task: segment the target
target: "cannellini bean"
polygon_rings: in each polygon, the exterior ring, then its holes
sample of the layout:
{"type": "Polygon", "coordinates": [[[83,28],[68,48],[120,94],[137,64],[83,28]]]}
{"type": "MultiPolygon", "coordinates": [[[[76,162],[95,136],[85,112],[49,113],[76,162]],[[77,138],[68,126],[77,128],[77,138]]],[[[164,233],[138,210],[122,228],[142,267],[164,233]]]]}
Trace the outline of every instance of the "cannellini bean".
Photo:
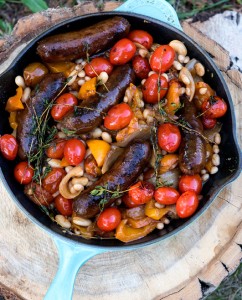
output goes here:
{"type": "Polygon", "coordinates": [[[147,117],[151,115],[151,110],[146,108],[146,110],[145,108],[143,112],[143,116],[146,120],[147,118],[147,117]]]}
{"type": "Polygon", "coordinates": [[[141,108],[145,106],[143,105],[145,105],[143,100],[139,100],[138,107],[141,108]]]}
{"type": "Polygon", "coordinates": [[[219,166],[220,164],[220,156],[217,154],[213,154],[212,158],[212,162],[214,166],[219,166]]]}
{"type": "Polygon", "coordinates": [[[184,63],[185,57],[184,55],[180,54],[178,56],[178,60],[180,63],[184,63]]]}
{"type": "Polygon", "coordinates": [[[100,128],[96,128],[92,131],[91,135],[92,133],[92,137],[96,139],[97,138],[101,137],[102,133],[102,130],[100,128]]]}
{"type": "Polygon", "coordinates": [[[147,119],[147,123],[153,123],[154,119],[152,116],[148,116],[147,119]]]}
{"type": "Polygon", "coordinates": [[[160,203],[156,202],[155,203],[155,207],[160,209],[165,207],[166,206],[160,203]]]}
{"type": "Polygon", "coordinates": [[[88,63],[86,61],[82,61],[81,64],[83,67],[88,63]]]}
{"type": "Polygon", "coordinates": [[[199,94],[202,95],[206,94],[207,92],[207,88],[200,88],[199,90],[199,94]]]}
{"type": "Polygon", "coordinates": [[[182,81],[186,86],[185,94],[189,96],[189,101],[192,101],[195,91],[195,85],[194,80],[189,70],[185,67],[183,67],[179,73],[178,79],[182,81]],[[185,82],[183,81],[185,78],[185,82]]]}
{"type": "Polygon", "coordinates": [[[84,59],[80,58],[76,60],[75,61],[76,64],[80,64],[84,61],[82,60],[84,59]]]}
{"type": "Polygon", "coordinates": [[[24,104],[29,98],[31,93],[31,89],[28,87],[27,86],[24,90],[21,100],[24,104]]]}
{"type": "Polygon", "coordinates": [[[214,174],[218,172],[218,167],[217,166],[213,166],[211,169],[210,174],[214,174]]]}
{"type": "Polygon", "coordinates": [[[187,53],[187,50],[185,46],[181,41],[177,40],[172,40],[169,44],[169,46],[173,48],[175,52],[177,52],[179,54],[183,55],[185,57],[187,53]]]}
{"type": "Polygon", "coordinates": [[[171,221],[167,218],[164,218],[163,222],[165,223],[163,224],[169,224],[170,222],[171,221]]]}
{"type": "Polygon", "coordinates": [[[56,221],[61,227],[69,229],[70,227],[71,229],[71,224],[69,220],[62,215],[56,215],[55,218],[56,221]]]}
{"type": "Polygon", "coordinates": [[[91,220],[84,218],[75,216],[75,217],[72,218],[72,222],[77,225],[80,226],[87,227],[92,224],[91,220]]]}
{"type": "Polygon", "coordinates": [[[82,78],[86,76],[86,74],[84,70],[82,70],[78,73],[78,77],[82,78]]]}
{"type": "Polygon", "coordinates": [[[110,134],[106,132],[102,132],[102,135],[101,136],[104,141],[108,143],[112,143],[112,138],[110,134]]]}
{"type": "Polygon", "coordinates": [[[79,72],[83,69],[82,65],[78,64],[75,66],[75,70],[79,72]]]}
{"type": "Polygon", "coordinates": [[[209,158],[210,156],[210,152],[208,151],[206,151],[206,158],[209,158]]]}
{"type": "Polygon", "coordinates": [[[124,95],[123,102],[127,103],[128,102],[128,98],[129,97],[125,96],[124,95]]]}
{"type": "Polygon", "coordinates": [[[79,81],[77,82],[79,86],[82,86],[85,82],[85,80],[83,79],[79,79],[81,80],[77,80],[79,81]]]}
{"type": "Polygon", "coordinates": [[[71,86],[75,81],[77,77],[77,74],[73,75],[70,74],[68,78],[70,78],[70,79],[67,84],[69,86],[71,86]]]}
{"type": "Polygon", "coordinates": [[[80,185],[86,186],[87,185],[89,180],[87,179],[89,178],[83,177],[79,177],[77,178],[73,178],[72,181],[73,185],[78,184],[82,184],[80,185]]]}
{"type": "Polygon", "coordinates": [[[173,62],[173,67],[177,70],[181,70],[183,66],[182,65],[180,62],[176,61],[173,62]]]}
{"type": "Polygon", "coordinates": [[[50,159],[49,161],[48,159],[48,164],[53,168],[62,168],[61,164],[61,160],[55,159],[50,159]]]}
{"type": "Polygon", "coordinates": [[[196,72],[198,76],[202,76],[201,77],[205,75],[205,70],[204,66],[200,63],[196,63],[194,67],[196,72]]]}
{"type": "Polygon", "coordinates": [[[92,78],[88,76],[85,76],[84,80],[85,78],[85,81],[88,81],[92,78]]]}
{"type": "Polygon", "coordinates": [[[164,224],[162,223],[157,223],[156,227],[158,230],[162,230],[164,228],[164,224]]]}
{"type": "Polygon", "coordinates": [[[98,81],[99,79],[103,85],[104,84],[108,81],[109,76],[108,76],[107,72],[101,72],[98,77],[98,81]]]}
{"type": "Polygon", "coordinates": [[[202,181],[207,181],[209,178],[210,177],[209,174],[207,174],[207,173],[202,176],[202,181]]]}
{"type": "Polygon", "coordinates": [[[25,84],[24,79],[22,76],[18,75],[17,77],[16,75],[15,81],[16,85],[20,87],[25,88],[25,84]]]}
{"type": "Polygon", "coordinates": [[[204,169],[202,170],[201,171],[202,176],[203,175],[207,173],[207,171],[208,170],[204,169]]]}
{"type": "Polygon", "coordinates": [[[190,57],[188,56],[186,56],[184,60],[184,63],[188,63],[190,61],[190,57]]]}
{"type": "Polygon", "coordinates": [[[74,228],[74,232],[76,235],[80,235],[81,233],[81,232],[78,228],[74,228]]]}
{"type": "Polygon", "coordinates": [[[190,79],[184,74],[182,74],[181,77],[182,82],[186,85],[189,85],[190,83],[190,79]]]}
{"type": "Polygon", "coordinates": [[[221,135],[218,133],[216,133],[214,137],[214,140],[217,145],[221,143],[221,135]]]}
{"type": "Polygon", "coordinates": [[[217,144],[216,144],[214,145],[213,146],[213,152],[217,154],[221,151],[220,150],[217,144]]]}
{"type": "Polygon", "coordinates": [[[141,57],[145,58],[148,54],[148,50],[146,49],[139,49],[138,52],[141,57]]]}

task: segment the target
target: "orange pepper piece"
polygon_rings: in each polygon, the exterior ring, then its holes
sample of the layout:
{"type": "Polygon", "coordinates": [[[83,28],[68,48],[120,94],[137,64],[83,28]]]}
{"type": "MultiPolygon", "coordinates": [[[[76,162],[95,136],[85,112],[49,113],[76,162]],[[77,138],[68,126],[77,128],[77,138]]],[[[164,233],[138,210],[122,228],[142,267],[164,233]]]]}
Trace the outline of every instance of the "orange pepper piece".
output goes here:
{"type": "Polygon", "coordinates": [[[18,123],[16,121],[17,113],[15,110],[14,112],[10,112],[9,121],[10,127],[15,130],[16,128],[17,130],[18,123]]]}
{"type": "Polygon", "coordinates": [[[61,164],[61,167],[65,167],[70,165],[65,158],[66,157],[63,157],[60,164],[61,164]]]}
{"type": "Polygon", "coordinates": [[[78,98],[82,100],[87,100],[92,96],[96,94],[96,87],[97,77],[95,77],[85,82],[81,87],[78,94],[78,98]]]}
{"type": "Polygon", "coordinates": [[[74,63],[70,62],[66,61],[68,62],[57,62],[47,63],[47,65],[49,69],[52,73],[64,73],[64,74],[67,78],[73,69],[74,69],[75,65],[74,63]]]}
{"type": "Polygon", "coordinates": [[[130,242],[141,238],[147,235],[151,232],[156,228],[156,223],[152,223],[141,228],[133,228],[128,225],[127,224],[128,220],[127,219],[123,219],[117,227],[115,237],[119,240],[123,242],[130,242]]]}
{"type": "Polygon", "coordinates": [[[22,104],[21,99],[23,92],[23,91],[22,87],[18,87],[16,90],[16,95],[9,98],[7,101],[6,105],[5,110],[9,112],[13,112],[15,111],[24,109],[23,102],[22,104]]]}
{"type": "Polygon", "coordinates": [[[94,140],[88,140],[87,143],[88,147],[89,147],[91,152],[97,163],[98,167],[102,167],[104,163],[106,157],[111,148],[110,144],[102,140],[96,140],[92,139],[94,140]]]}
{"type": "Polygon", "coordinates": [[[168,89],[167,96],[166,94],[167,103],[164,108],[164,109],[168,114],[173,115],[174,115],[181,105],[180,100],[180,95],[179,91],[181,86],[179,82],[177,81],[172,81],[168,89]]]}
{"type": "Polygon", "coordinates": [[[165,173],[170,170],[174,169],[177,165],[178,164],[179,156],[176,154],[167,154],[161,158],[160,163],[159,174],[161,174],[165,173]]]}
{"type": "Polygon", "coordinates": [[[146,203],[145,208],[145,215],[155,220],[160,220],[169,210],[169,208],[168,207],[162,208],[157,208],[155,205],[155,201],[156,200],[152,199],[150,201],[146,203]]]}

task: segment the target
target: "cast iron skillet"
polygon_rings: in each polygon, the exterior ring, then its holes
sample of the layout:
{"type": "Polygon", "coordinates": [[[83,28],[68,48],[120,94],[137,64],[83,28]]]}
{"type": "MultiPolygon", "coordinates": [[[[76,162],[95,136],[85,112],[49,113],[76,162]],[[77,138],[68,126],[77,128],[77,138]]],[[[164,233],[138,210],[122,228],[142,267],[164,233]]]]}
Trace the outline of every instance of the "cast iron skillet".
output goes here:
{"type": "Polygon", "coordinates": [[[16,162],[7,161],[0,156],[0,162],[1,170],[0,175],[3,182],[12,198],[19,208],[35,223],[52,235],[58,247],[60,256],[60,262],[59,271],[50,291],[47,294],[45,299],[71,299],[72,287],[75,276],[81,264],[94,255],[104,251],[130,249],[151,244],[165,239],[176,233],[184,228],[201,215],[205,211],[225,185],[231,182],[239,175],[241,168],[241,157],[239,147],[236,140],[235,125],[235,118],[232,100],[228,89],[220,72],[212,60],[206,52],[182,32],[174,27],[155,19],[131,13],[119,12],[110,12],[106,13],[87,15],[71,19],[51,28],[34,39],[17,57],[8,69],[0,77],[0,116],[1,120],[0,127],[0,134],[11,133],[11,130],[8,124],[8,113],[5,112],[5,104],[8,98],[14,94],[16,87],[14,83],[15,77],[21,74],[25,66],[30,63],[40,59],[36,54],[36,43],[44,37],[63,32],[75,30],[91,25],[115,15],[119,15],[127,18],[133,28],[148,30],[153,36],[155,41],[159,43],[164,44],[174,39],[178,39],[186,44],[190,58],[196,58],[205,66],[206,74],[204,81],[211,85],[228,104],[228,110],[225,116],[220,120],[226,125],[221,128],[222,142],[220,146],[221,162],[218,173],[210,177],[209,181],[205,185],[203,189],[203,198],[196,213],[191,218],[182,220],[174,220],[162,230],[156,230],[142,239],[126,244],[116,240],[110,240],[94,239],[88,240],[72,235],[63,232],[59,226],[53,222],[32,202],[23,194],[23,187],[18,184],[13,178],[13,169],[16,162]],[[63,279],[64,276],[69,279],[63,279]]]}

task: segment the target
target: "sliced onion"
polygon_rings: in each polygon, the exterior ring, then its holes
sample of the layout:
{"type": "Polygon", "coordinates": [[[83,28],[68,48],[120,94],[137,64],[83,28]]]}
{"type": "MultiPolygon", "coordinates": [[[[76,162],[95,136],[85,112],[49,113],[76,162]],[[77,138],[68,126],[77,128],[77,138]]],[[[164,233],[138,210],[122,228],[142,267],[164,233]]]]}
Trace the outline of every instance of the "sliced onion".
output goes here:
{"type": "Polygon", "coordinates": [[[143,205],[142,205],[132,208],[127,209],[126,212],[127,217],[132,218],[137,220],[138,219],[144,218],[145,216],[145,206],[143,205]]]}
{"type": "Polygon", "coordinates": [[[131,141],[136,140],[140,140],[144,141],[148,139],[150,136],[150,127],[146,126],[145,127],[138,129],[140,130],[135,131],[127,136],[127,138],[122,141],[115,143],[114,145],[118,147],[126,147],[131,141]]]}
{"type": "Polygon", "coordinates": [[[168,185],[176,189],[178,188],[179,177],[181,173],[180,169],[178,168],[174,168],[176,169],[171,170],[160,175],[159,174],[159,178],[160,182],[164,184],[164,186],[168,185]]]}
{"type": "Polygon", "coordinates": [[[199,61],[193,58],[193,59],[190,60],[185,66],[190,72],[191,73],[195,83],[203,81],[202,77],[198,76],[196,73],[195,68],[195,64],[198,63],[199,63],[199,61]]]}

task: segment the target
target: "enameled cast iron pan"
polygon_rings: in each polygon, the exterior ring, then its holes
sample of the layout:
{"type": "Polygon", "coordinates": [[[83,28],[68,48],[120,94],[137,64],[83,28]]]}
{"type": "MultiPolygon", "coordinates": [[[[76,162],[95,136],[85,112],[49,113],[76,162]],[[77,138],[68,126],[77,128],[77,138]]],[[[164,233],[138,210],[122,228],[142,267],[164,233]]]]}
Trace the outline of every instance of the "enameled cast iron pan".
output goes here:
{"type": "Polygon", "coordinates": [[[71,299],[74,280],[79,267],[92,256],[105,251],[129,249],[149,245],[167,238],[186,227],[206,210],[224,186],[232,181],[239,175],[241,168],[241,158],[239,146],[236,140],[234,108],[229,91],[220,72],[207,53],[181,31],[176,28],[181,28],[176,15],[170,6],[164,1],[153,1],[153,5],[146,1],[141,1],[136,5],[134,0],[130,0],[118,10],[129,10],[161,18],[167,23],[148,17],[126,12],[111,12],[99,14],[92,14],[71,19],[51,28],[36,38],[21,52],[8,69],[0,77],[0,119],[0,134],[11,133],[8,123],[8,115],[5,111],[5,104],[8,98],[14,94],[16,88],[14,82],[16,76],[21,74],[26,65],[40,59],[36,54],[36,44],[44,37],[63,32],[75,30],[91,25],[115,15],[126,17],[134,28],[146,30],[152,34],[156,42],[165,44],[172,40],[177,39],[185,43],[190,57],[198,59],[207,69],[204,81],[211,85],[228,104],[228,111],[221,121],[225,124],[221,129],[222,141],[220,146],[221,162],[218,173],[210,177],[203,190],[203,198],[195,215],[188,219],[174,220],[162,230],[156,230],[142,239],[126,244],[116,240],[109,240],[93,239],[87,240],[80,237],[63,233],[60,227],[49,219],[39,208],[24,195],[23,188],[13,178],[13,170],[15,162],[7,161],[0,156],[1,176],[2,180],[12,198],[20,209],[36,224],[52,235],[58,247],[60,258],[58,273],[45,299],[71,299]]]}

